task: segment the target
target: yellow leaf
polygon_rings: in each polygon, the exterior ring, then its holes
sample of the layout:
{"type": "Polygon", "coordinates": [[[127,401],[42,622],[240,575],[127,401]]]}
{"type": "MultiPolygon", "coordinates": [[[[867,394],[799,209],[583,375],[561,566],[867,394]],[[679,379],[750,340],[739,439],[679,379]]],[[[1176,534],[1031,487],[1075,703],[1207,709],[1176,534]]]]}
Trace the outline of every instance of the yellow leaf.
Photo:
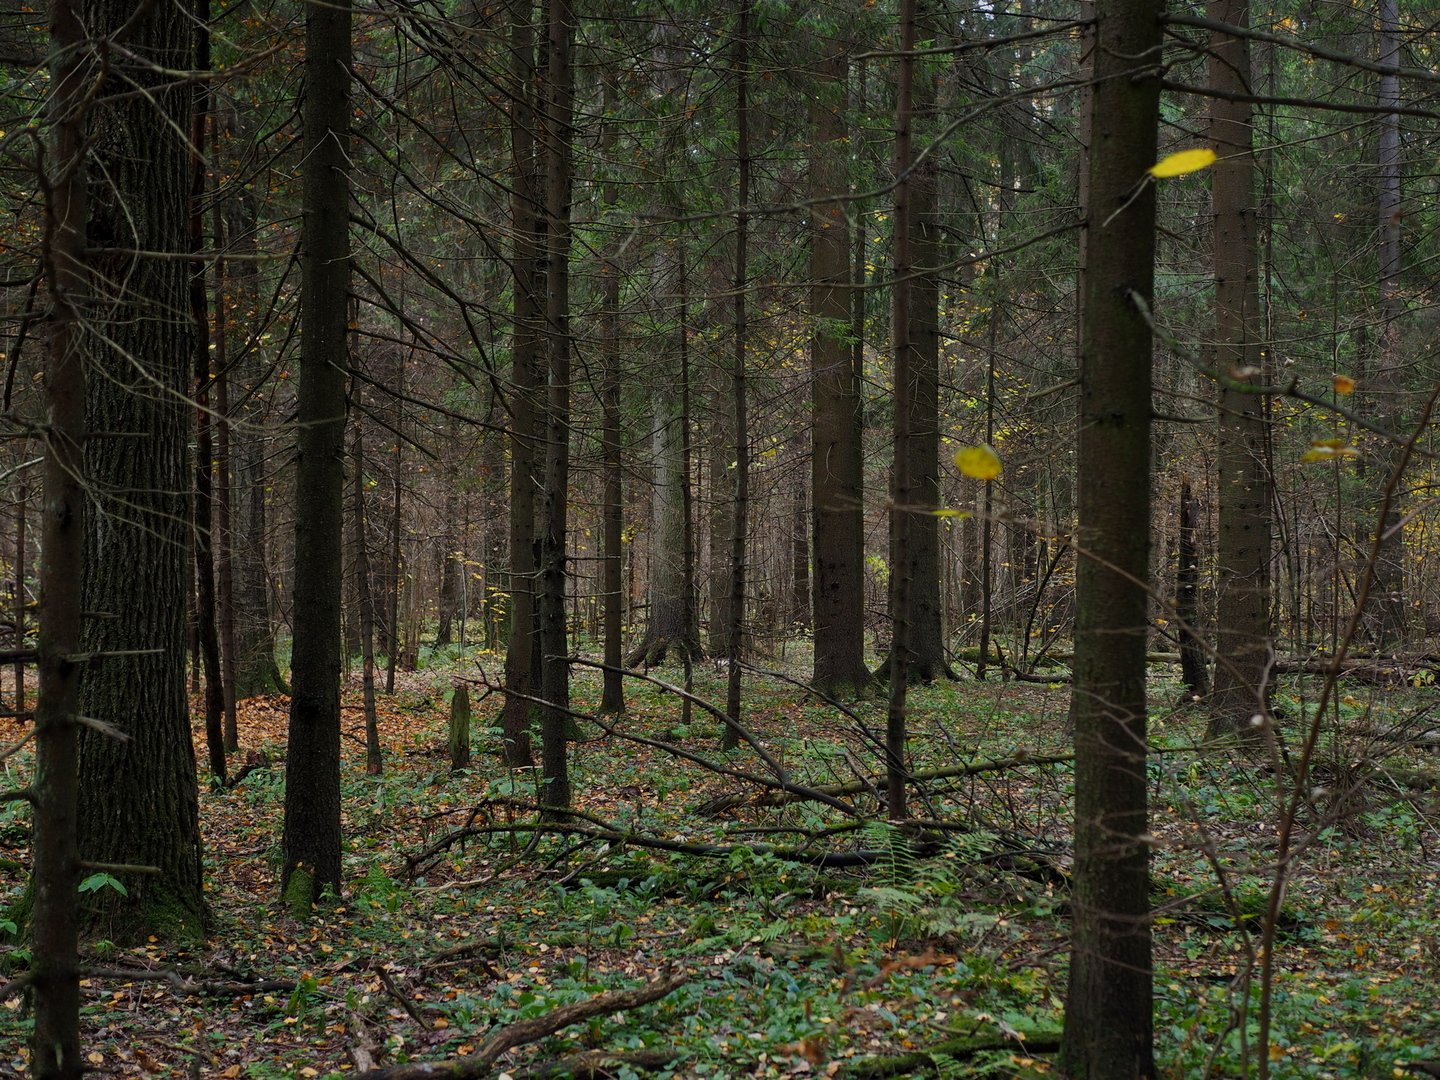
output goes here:
{"type": "Polygon", "coordinates": [[[1183,175],[1209,167],[1217,160],[1217,153],[1211,148],[1196,148],[1177,152],[1169,155],[1147,170],[1153,178],[1167,178],[1183,175]]]}
{"type": "Polygon", "coordinates": [[[1361,455],[1358,448],[1339,439],[1322,439],[1312,441],[1309,447],[1301,456],[1300,461],[1305,462],[1328,461],[1357,458],[1361,455]]]}
{"type": "Polygon", "coordinates": [[[1354,379],[1348,376],[1337,374],[1332,378],[1332,386],[1335,393],[1343,396],[1353,394],[1356,387],[1356,383],[1354,379]]]}
{"type": "Polygon", "coordinates": [[[955,453],[954,460],[957,469],[965,476],[986,481],[994,480],[1002,473],[1002,463],[994,449],[987,444],[981,444],[974,446],[964,447],[955,453]]]}
{"type": "Polygon", "coordinates": [[[970,511],[965,511],[952,508],[941,508],[932,512],[935,517],[947,519],[967,519],[973,516],[970,511]]]}

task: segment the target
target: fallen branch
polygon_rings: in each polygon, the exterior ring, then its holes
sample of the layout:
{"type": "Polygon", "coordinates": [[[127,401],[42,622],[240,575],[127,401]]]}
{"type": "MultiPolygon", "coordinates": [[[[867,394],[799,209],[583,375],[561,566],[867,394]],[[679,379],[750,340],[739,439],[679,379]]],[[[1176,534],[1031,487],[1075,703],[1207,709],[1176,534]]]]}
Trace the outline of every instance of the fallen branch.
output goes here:
{"type": "Polygon", "coordinates": [[[176,992],[187,996],[200,994],[241,996],[274,992],[293,992],[297,985],[294,981],[278,980],[237,981],[215,980],[199,980],[187,978],[172,969],[141,969],[85,967],[80,970],[84,977],[130,981],[154,981],[164,983],[176,992]]]}
{"type": "Polygon", "coordinates": [[[928,1048],[902,1054],[864,1058],[841,1066],[834,1075],[852,1080],[887,1077],[943,1074],[935,1058],[965,1059],[985,1051],[1008,1050],[1032,1054],[1055,1053],[1060,1047],[1060,1034],[1057,1030],[1038,1033],[1022,1041],[1001,1034],[960,1037],[946,1040],[928,1048]]]}
{"type": "MultiPolygon", "coordinates": [[[[919,783],[976,775],[1026,766],[1066,763],[1073,761],[1073,754],[1047,755],[1018,754],[1011,757],[912,773],[908,780],[919,783]]],[[[804,792],[770,790],[754,795],[722,795],[696,808],[698,813],[712,815],[741,806],[774,807],[807,800],[808,794],[804,792]]],[[[883,776],[818,787],[813,791],[831,799],[885,789],[883,776]]]]}
{"type": "MultiPolygon", "coordinates": [[[[618,847],[628,846],[710,858],[728,857],[742,847],[758,854],[767,854],[792,862],[823,868],[843,868],[870,865],[885,856],[885,852],[877,850],[860,850],[845,852],[814,852],[803,849],[765,845],[726,845],[674,840],[621,829],[601,820],[571,810],[563,812],[572,821],[514,821],[503,824],[477,826],[469,825],[455,830],[436,841],[418,855],[405,857],[412,874],[441,852],[470,838],[501,835],[553,835],[583,837],[618,847]]],[[[511,799],[487,800],[488,805],[499,805],[538,813],[547,808],[511,799]]]]}
{"type": "Polygon", "coordinates": [[[639,988],[601,994],[583,1001],[558,1008],[546,1014],[507,1025],[488,1037],[473,1055],[432,1063],[410,1063],[359,1073],[359,1080],[463,1080],[488,1076],[497,1060],[509,1050],[538,1041],[574,1024],[649,1004],[666,996],[688,981],[689,975],[668,973],[639,988]]]}

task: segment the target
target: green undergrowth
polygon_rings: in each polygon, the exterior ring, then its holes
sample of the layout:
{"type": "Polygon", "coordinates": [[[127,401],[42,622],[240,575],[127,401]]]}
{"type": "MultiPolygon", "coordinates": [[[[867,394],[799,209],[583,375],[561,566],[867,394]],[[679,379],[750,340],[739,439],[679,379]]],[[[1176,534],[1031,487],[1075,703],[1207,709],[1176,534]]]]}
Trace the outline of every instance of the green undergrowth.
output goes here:
{"type": "MultiPolygon", "coordinates": [[[[358,1046],[377,1065],[471,1053],[500,1028],[671,972],[689,981],[659,1002],[580,1022],[501,1060],[508,1070],[590,1049],[669,1055],[669,1069],[619,1067],[616,1076],[1048,1076],[1065,992],[1071,778],[1064,738],[1066,691],[1036,684],[962,683],[916,688],[911,697],[913,771],[1007,761],[1010,767],[933,780],[914,794],[915,829],[885,825],[873,789],[844,794],[856,817],[811,801],[764,807],[720,798],[756,794],[743,780],[705,770],[675,751],[733,770],[764,773],[755,750],[719,751],[719,725],[698,709],[683,723],[678,699],[650,685],[628,684],[630,710],[609,734],[588,723],[572,752],[577,831],[534,833],[535,775],[498,764],[495,699],[476,708],[476,756],[469,771],[451,776],[445,751],[445,683],[467,669],[433,667],[381,707],[388,766],[382,778],[365,776],[360,748],[347,739],[343,781],[346,895],[299,919],[278,894],[282,767],[259,769],[234,790],[202,793],[213,931],[203,947],[180,950],[160,941],[95,953],[110,967],[166,967],[225,988],[184,995],[157,981],[98,980],[87,988],[85,1019],[90,1066],[118,1074],[271,1078],[353,1074],[358,1046]],[[654,840],[706,848],[706,855],[646,846],[654,840]],[[856,856],[848,866],[816,866],[824,853],[856,856]],[[246,993],[258,978],[286,985],[246,993]]],[[[1263,754],[1197,748],[1204,714],[1178,709],[1151,718],[1158,753],[1150,760],[1157,1051],[1163,1077],[1250,1075],[1263,1052],[1279,1077],[1390,1077],[1407,1062],[1439,1059],[1436,836],[1430,806],[1386,771],[1430,768],[1424,748],[1392,746],[1383,762],[1343,730],[1329,734],[1324,760],[1347,762],[1354,798],[1312,790],[1296,801],[1290,773],[1263,754]],[[1262,946],[1273,944],[1270,1045],[1258,1046],[1262,946]],[[1293,806],[1286,888],[1272,896],[1279,824],[1293,806]]],[[[884,728],[883,703],[859,703],[851,719],[775,680],[747,676],[747,725],[796,784],[844,785],[880,771],[872,735],[884,728]]],[[[1426,702],[1414,688],[1344,703],[1346,723],[1401,724],[1426,702]]],[[[0,1008],[0,1045],[16,1070],[30,1020],[22,1007],[0,1008]]],[[[13,810],[0,820],[1,858],[23,859],[27,821],[13,810]]],[[[723,670],[696,665],[696,694],[723,699],[723,670]]],[[[1286,686],[1291,740],[1307,705],[1300,688],[1286,686]]],[[[577,674],[575,702],[582,711],[598,697],[598,682],[577,674]]],[[[12,966],[25,958],[0,921],[12,966]]],[[[1162,681],[1153,700],[1179,700],[1162,681]]]]}

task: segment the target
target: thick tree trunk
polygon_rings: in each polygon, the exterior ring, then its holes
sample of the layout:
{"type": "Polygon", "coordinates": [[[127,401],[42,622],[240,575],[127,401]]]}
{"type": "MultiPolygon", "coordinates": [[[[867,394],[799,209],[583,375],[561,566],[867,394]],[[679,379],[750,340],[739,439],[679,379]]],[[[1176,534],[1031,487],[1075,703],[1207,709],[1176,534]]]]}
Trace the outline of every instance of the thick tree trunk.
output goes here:
{"type": "Polygon", "coordinates": [[[294,636],[281,887],[292,912],[303,915],[328,889],[338,896],[341,888],[340,769],[340,671],[343,509],[350,262],[349,215],[351,15],[349,0],[330,4],[306,8],[306,89],[302,114],[303,142],[301,325],[301,376],[297,394],[298,460],[295,482],[294,636]]]}
{"type": "MultiPolygon", "coordinates": [[[[812,203],[810,227],[810,309],[812,321],[810,348],[813,418],[810,478],[814,584],[812,589],[814,641],[813,683],[820,692],[835,698],[859,697],[867,692],[873,682],[864,658],[864,524],[860,386],[857,360],[846,340],[847,329],[859,339],[864,326],[863,290],[848,290],[847,206],[838,200],[812,203]]],[[[846,140],[843,56],[837,51],[826,56],[816,69],[816,87],[809,113],[815,148],[811,166],[810,197],[839,196],[844,192],[846,140]]],[[[857,255],[855,273],[863,285],[866,255],[857,255]]]]}
{"type": "MultiPolygon", "coordinates": [[[[1219,497],[1217,559],[1217,658],[1212,695],[1210,733],[1262,734],[1253,717],[1268,717],[1271,655],[1271,481],[1267,467],[1264,399],[1250,387],[1264,381],[1265,357],[1259,301],[1251,106],[1244,96],[1252,92],[1248,39],[1218,33],[1213,35],[1208,66],[1211,85],[1219,94],[1211,100],[1210,140],[1220,157],[1211,170],[1215,288],[1215,349],[1213,366],[1222,382],[1219,416],[1219,497]]],[[[1248,0],[1211,0],[1209,17],[1241,27],[1249,26],[1248,0]]]]}
{"type": "Polygon", "coordinates": [[[1075,742],[1075,851],[1071,954],[1060,1071],[1076,1080],[1140,1080],[1154,1076],[1152,986],[1147,817],[1145,669],[1150,515],[1151,327],[1156,197],[1153,183],[1136,191],[1136,181],[1156,159],[1162,0],[1099,0],[1097,16],[1089,181],[1078,453],[1077,589],[1074,676],[1070,713],[1075,742]]]}
{"type": "MultiPolygon", "coordinates": [[[[112,941],[143,941],[148,936],[195,938],[203,924],[196,775],[185,683],[187,544],[190,522],[188,453],[194,322],[177,313],[187,311],[189,152],[191,89],[161,73],[193,64],[192,23],[152,9],[131,25],[126,47],[143,62],[111,56],[112,73],[90,117],[91,157],[106,183],[93,185],[88,234],[98,281],[107,284],[92,318],[104,331],[90,338],[87,426],[100,435],[86,444],[85,476],[97,509],[86,521],[85,611],[96,614],[86,625],[84,650],[104,657],[82,679],[80,711],[121,731],[125,741],[87,727],[80,737],[79,856],[89,862],[154,866],[159,872],[124,877],[127,895],[108,888],[89,894],[88,923],[112,941]]],[[[118,30],[135,13],[105,0],[81,4],[87,33],[99,39],[118,30]]]]}

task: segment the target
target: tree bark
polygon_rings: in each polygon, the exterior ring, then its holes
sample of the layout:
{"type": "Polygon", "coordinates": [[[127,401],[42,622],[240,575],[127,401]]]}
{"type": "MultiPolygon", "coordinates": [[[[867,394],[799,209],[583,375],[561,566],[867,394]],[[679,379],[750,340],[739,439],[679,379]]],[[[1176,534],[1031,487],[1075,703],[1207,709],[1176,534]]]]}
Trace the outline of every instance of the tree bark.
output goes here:
{"type": "MultiPolygon", "coordinates": [[[[811,168],[810,273],[812,407],[811,504],[814,580],[813,591],[814,662],[812,680],[819,691],[833,698],[859,697],[867,693],[873,682],[864,657],[864,526],[861,403],[858,365],[846,338],[863,330],[863,289],[850,293],[845,203],[817,201],[844,192],[845,112],[845,62],[838,48],[823,58],[817,67],[810,116],[814,147],[811,168]]],[[[856,273],[864,284],[864,253],[858,255],[856,273]]]]}
{"type": "Polygon", "coordinates": [[[567,738],[570,720],[569,655],[566,614],[568,500],[570,449],[570,385],[569,264],[571,240],[571,157],[573,94],[572,41],[577,18],[569,0],[549,0],[546,130],[547,304],[546,312],[549,373],[546,406],[546,453],[540,579],[540,630],[542,649],[542,779],[540,803],[550,808],[568,808],[572,797],[568,771],[567,738]]]}
{"type": "Polygon", "coordinates": [[[362,666],[362,697],[366,739],[366,773],[377,777],[383,770],[383,757],[379,739],[375,681],[375,634],[374,605],[366,530],[364,446],[361,427],[357,421],[352,445],[353,503],[351,512],[355,560],[354,571],[358,596],[358,613],[362,666]]]}
{"type": "MultiPolygon", "coordinates": [[[[1210,705],[1210,734],[1261,734],[1252,717],[1268,717],[1271,650],[1271,479],[1267,468],[1264,399],[1251,388],[1264,382],[1265,357],[1259,301],[1251,106],[1244,96],[1252,93],[1249,43],[1246,37],[1213,33],[1208,63],[1210,85],[1222,95],[1211,99],[1210,140],[1220,158],[1211,169],[1215,287],[1215,345],[1213,366],[1220,380],[1217,572],[1217,659],[1210,705]]],[[[1244,28],[1249,24],[1248,0],[1211,0],[1209,17],[1244,28]]]]}
{"type": "Polygon", "coordinates": [[[85,543],[85,496],[82,469],[86,437],[84,331],[89,284],[85,259],[86,189],[84,100],[93,72],[93,61],[84,51],[85,25],[71,0],[57,0],[49,6],[49,67],[51,95],[45,111],[50,130],[44,225],[44,279],[51,298],[43,393],[49,425],[44,446],[43,485],[46,512],[42,516],[39,572],[38,693],[34,717],[36,773],[33,785],[33,904],[30,923],[34,1025],[30,1042],[30,1067],[36,1080],[81,1080],[84,1074],[79,1025],[77,802],[79,797],[78,694],[81,666],[73,659],[80,650],[83,630],[82,568],[85,543]]]}
{"type": "Polygon", "coordinates": [[[303,915],[328,889],[338,896],[341,888],[340,767],[340,725],[339,720],[344,463],[350,263],[349,216],[350,83],[352,11],[349,0],[306,8],[306,85],[302,117],[302,133],[301,375],[297,394],[298,458],[295,482],[294,640],[284,816],[282,891],[293,913],[303,915]]]}
{"type": "MultiPolygon", "coordinates": [[[[1379,314],[1378,355],[1371,396],[1376,404],[1377,419],[1388,430],[1402,435],[1408,419],[1398,321],[1404,308],[1400,293],[1401,249],[1401,189],[1398,73],[1386,72],[1379,77],[1378,104],[1387,111],[1381,115],[1377,152],[1378,190],[1378,280],[1379,314]]],[[[1402,644],[1406,631],[1404,523],[1404,500],[1392,497],[1383,519],[1374,522],[1381,538],[1376,558],[1372,590],[1374,606],[1369,625],[1378,651],[1394,650],[1402,644]]],[[[1379,62],[1394,67],[1400,63],[1399,0],[1379,0],[1379,62]]],[[[1380,443],[1378,491],[1385,487],[1402,457],[1402,447],[1388,440],[1380,443]]],[[[1371,503],[1372,514],[1377,514],[1381,504],[1377,497],[1371,503]]]]}
{"type": "Polygon", "coordinates": [[[1078,453],[1077,589],[1074,682],[1070,711],[1075,743],[1075,849],[1071,956],[1060,1070],[1076,1080],[1135,1080],[1154,1076],[1147,816],[1145,671],[1150,513],[1151,327],[1156,198],[1154,184],[1135,185],[1156,158],[1163,0],[1099,0],[1091,120],[1078,453]]]}
{"type": "MultiPolygon", "coordinates": [[[[601,299],[602,429],[603,487],[601,516],[603,631],[605,665],[600,709],[601,713],[624,713],[626,706],[621,668],[623,660],[623,525],[624,521],[622,438],[620,405],[621,355],[620,332],[620,269],[611,253],[601,264],[601,299]]],[[[617,76],[613,68],[607,68],[604,77],[604,107],[607,113],[613,107],[617,76]]],[[[613,214],[617,201],[616,184],[607,181],[601,196],[607,215],[613,214]]],[[[616,137],[615,125],[607,120],[602,136],[602,153],[613,149],[616,137]]]]}
{"type": "Polygon", "coordinates": [[[81,681],[80,713],[112,725],[126,740],[86,727],[80,738],[79,858],[90,862],[154,866],[159,872],[125,877],[126,895],[104,888],[88,895],[87,923],[117,943],[150,937],[198,938],[203,925],[198,799],[185,676],[190,474],[188,458],[195,323],[186,316],[188,282],[191,88],[163,73],[192,65],[193,23],[153,9],[140,14],[105,0],[88,0],[80,6],[88,35],[100,40],[128,25],[125,57],[112,53],[109,74],[89,118],[90,154],[101,183],[93,185],[87,236],[96,281],[114,290],[98,297],[90,319],[104,329],[88,341],[87,427],[97,434],[86,443],[85,473],[96,511],[87,516],[84,609],[96,615],[85,627],[84,650],[102,657],[81,681]]]}
{"type": "Polygon", "coordinates": [[[543,316],[538,265],[543,249],[543,220],[537,187],[534,135],[535,51],[532,0],[509,0],[512,74],[510,92],[512,170],[513,290],[510,417],[510,626],[505,666],[505,686],[517,693],[506,696],[502,720],[503,760],[511,767],[529,767],[533,762],[531,746],[532,705],[523,695],[533,695],[539,688],[536,577],[537,411],[538,376],[543,316]]]}

